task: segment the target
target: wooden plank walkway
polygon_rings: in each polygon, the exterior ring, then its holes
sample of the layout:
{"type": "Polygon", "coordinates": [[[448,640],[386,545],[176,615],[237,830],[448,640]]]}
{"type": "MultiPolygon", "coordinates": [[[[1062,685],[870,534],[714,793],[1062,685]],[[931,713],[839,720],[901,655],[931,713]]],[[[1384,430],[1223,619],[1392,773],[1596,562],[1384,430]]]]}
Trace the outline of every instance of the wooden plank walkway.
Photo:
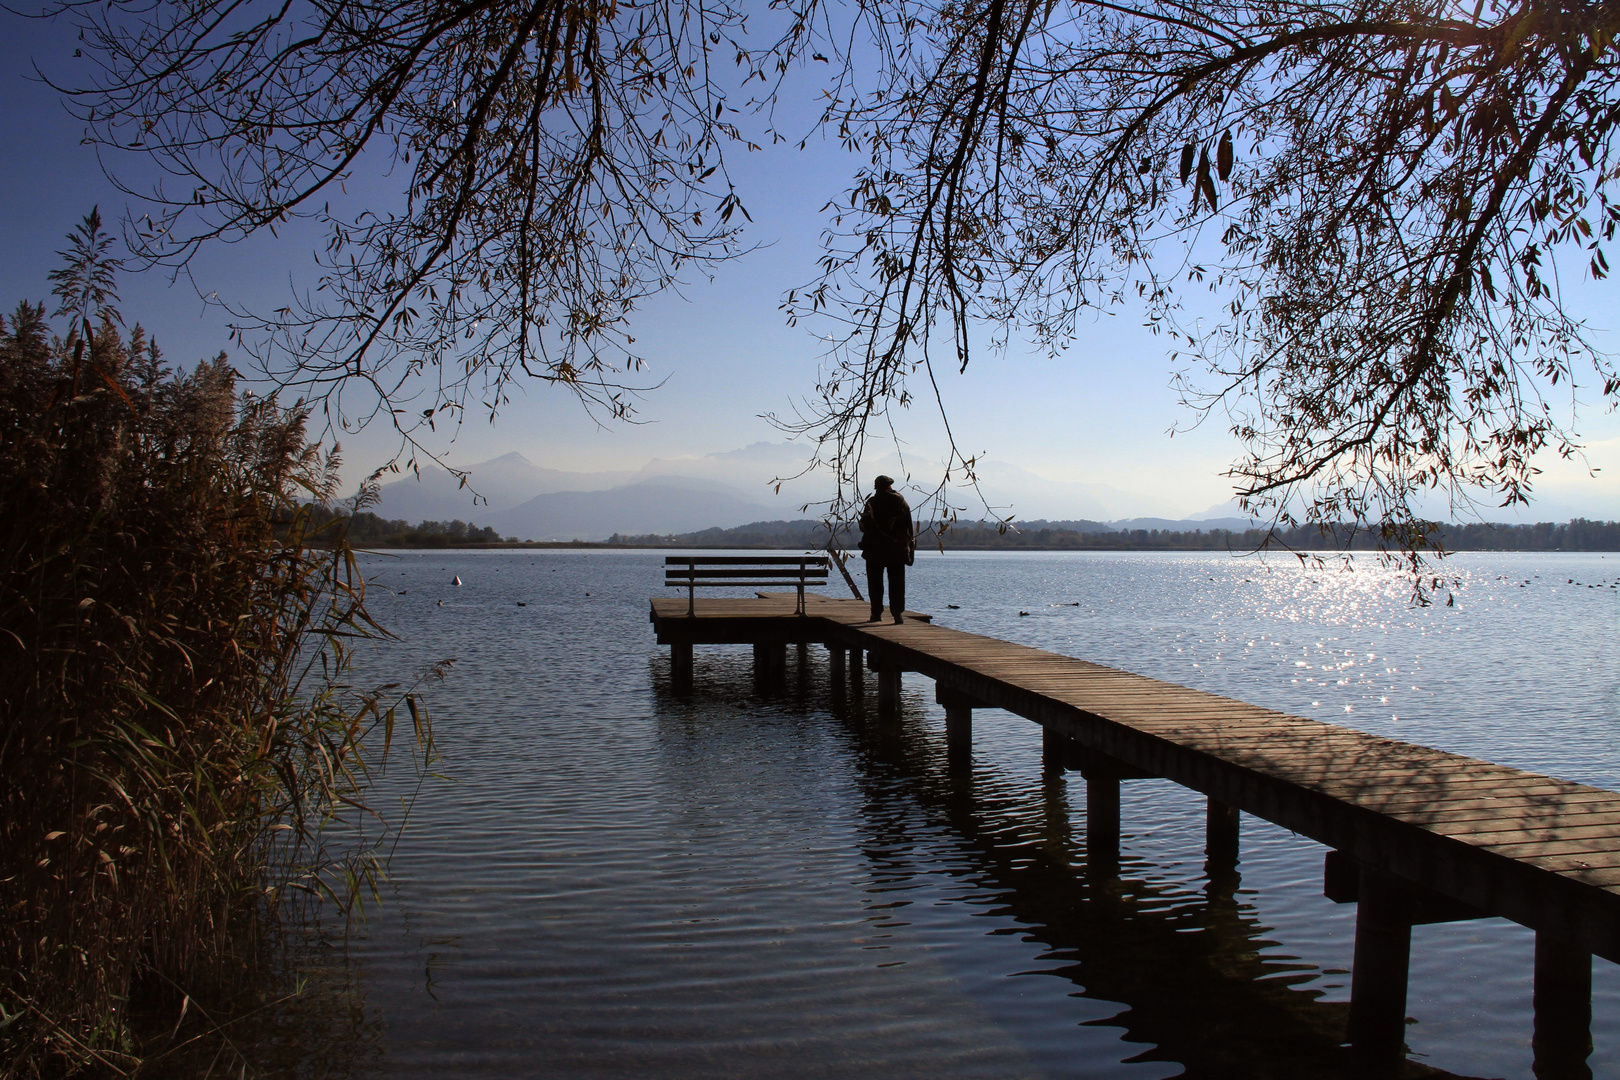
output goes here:
{"type": "Polygon", "coordinates": [[[1412,921],[1436,921],[1413,913],[1423,910],[1506,917],[1537,931],[1538,1062],[1555,1057],[1542,1036],[1574,1015],[1589,1032],[1591,954],[1620,963],[1620,794],[1291,715],[1070,657],[932,624],[922,615],[898,624],[869,622],[865,602],[811,595],[804,616],[795,615],[793,596],[699,600],[694,617],[687,617],[685,599],[653,599],[651,617],[660,643],[672,646],[677,683],[690,683],[692,643],[753,642],[760,657],[789,642],[815,642],[832,649],[835,672],[842,672],[844,652],[859,649],[884,681],[879,694],[898,697],[899,671],[917,671],[935,680],[951,736],[970,739],[972,707],[998,707],[1029,719],[1046,729],[1048,754],[1062,753],[1088,780],[1088,829],[1096,852],[1107,850],[1107,828],[1118,829],[1118,780],[1142,776],[1165,777],[1210,797],[1211,849],[1222,846],[1215,822],[1228,819],[1234,853],[1237,821],[1228,808],[1258,816],[1330,847],[1355,876],[1351,897],[1360,900],[1350,1037],[1374,1059],[1389,1056],[1404,1027],[1406,967],[1412,921]]]}

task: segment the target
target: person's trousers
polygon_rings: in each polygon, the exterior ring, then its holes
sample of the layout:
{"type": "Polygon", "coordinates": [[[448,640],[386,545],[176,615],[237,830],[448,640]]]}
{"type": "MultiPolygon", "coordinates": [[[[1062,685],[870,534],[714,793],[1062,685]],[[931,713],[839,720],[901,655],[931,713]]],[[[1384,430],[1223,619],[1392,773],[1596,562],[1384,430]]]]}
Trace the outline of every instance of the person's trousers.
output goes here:
{"type": "Polygon", "coordinates": [[[888,577],[890,610],[895,615],[902,615],[905,610],[905,563],[886,565],[867,561],[868,589],[874,620],[881,615],[884,604],[884,574],[886,569],[888,577]]]}

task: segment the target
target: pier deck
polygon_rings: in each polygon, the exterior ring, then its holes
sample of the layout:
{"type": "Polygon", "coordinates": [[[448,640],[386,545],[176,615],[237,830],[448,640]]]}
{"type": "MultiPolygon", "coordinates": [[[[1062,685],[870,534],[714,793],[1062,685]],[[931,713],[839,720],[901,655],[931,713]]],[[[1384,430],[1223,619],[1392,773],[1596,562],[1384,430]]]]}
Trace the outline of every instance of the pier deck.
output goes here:
{"type": "Polygon", "coordinates": [[[1329,847],[1326,890],[1336,900],[1359,901],[1350,1040],[1371,1061],[1398,1056],[1404,1030],[1406,975],[1412,923],[1501,915],[1537,931],[1536,992],[1538,1074],[1583,1076],[1590,1021],[1590,955],[1620,963],[1620,794],[1283,713],[1062,655],[931,624],[924,615],[899,624],[867,622],[868,604],[811,594],[801,617],[792,596],[699,600],[691,617],[685,599],[653,599],[651,617],[660,643],[671,645],[677,690],[690,690],[693,643],[753,643],[762,666],[787,643],[820,643],[831,649],[834,675],[842,676],[845,654],[857,649],[880,676],[880,706],[895,707],[902,670],[934,678],[954,751],[967,748],[973,707],[1002,708],[1043,726],[1048,766],[1077,768],[1086,778],[1088,849],[1095,869],[1107,872],[1118,858],[1118,781],[1135,777],[1164,777],[1209,796],[1209,853],[1236,855],[1238,811],[1266,819],[1329,847]]]}

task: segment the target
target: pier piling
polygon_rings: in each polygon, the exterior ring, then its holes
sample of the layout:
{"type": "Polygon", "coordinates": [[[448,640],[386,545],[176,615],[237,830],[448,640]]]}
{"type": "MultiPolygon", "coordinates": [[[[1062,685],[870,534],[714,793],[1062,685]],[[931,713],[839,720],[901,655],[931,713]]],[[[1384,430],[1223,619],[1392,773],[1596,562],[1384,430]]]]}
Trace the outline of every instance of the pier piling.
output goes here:
{"type": "Polygon", "coordinates": [[[1236,863],[1239,855],[1240,814],[1237,808],[1210,797],[1206,807],[1206,836],[1205,855],[1213,863],[1236,863]]]}
{"type": "Polygon", "coordinates": [[[1068,769],[1074,767],[1076,763],[1073,759],[1071,740],[1051,728],[1042,727],[1042,763],[1044,771],[1050,774],[1061,775],[1068,769]]]}
{"type": "Polygon", "coordinates": [[[1361,869],[1352,972],[1351,1003],[1347,1037],[1355,1056],[1373,1072],[1391,1069],[1402,1059],[1405,1044],[1406,1008],[1413,905],[1409,890],[1397,877],[1365,867],[1361,869]]]}
{"type": "Polygon", "coordinates": [[[671,676],[673,689],[676,694],[684,696],[692,693],[693,665],[693,647],[691,642],[678,642],[671,645],[671,676]]]}
{"type": "Polygon", "coordinates": [[[1591,1028],[1591,953],[1567,944],[1544,932],[1538,932],[1535,946],[1533,999],[1534,1023],[1533,1048],[1536,1080],[1590,1080],[1593,1074],[1587,1062],[1592,1049],[1591,1028]]]}
{"type": "Polygon", "coordinates": [[[1081,770],[1086,784],[1086,844],[1088,869],[1095,875],[1104,877],[1116,875],[1119,868],[1121,823],[1120,800],[1121,777],[1118,772],[1101,763],[1090,763],[1081,770]]]}
{"type": "Polygon", "coordinates": [[[977,702],[971,697],[936,683],[936,702],[944,707],[948,763],[959,766],[970,762],[972,745],[972,710],[977,702]]]}
{"type": "Polygon", "coordinates": [[[880,716],[893,717],[898,714],[900,706],[900,694],[902,682],[902,672],[897,668],[885,666],[878,669],[878,694],[880,716]]]}
{"type": "Polygon", "coordinates": [[[785,682],[786,670],[786,643],[782,641],[763,641],[754,643],[753,649],[756,686],[762,691],[768,692],[777,689],[785,682]]]}

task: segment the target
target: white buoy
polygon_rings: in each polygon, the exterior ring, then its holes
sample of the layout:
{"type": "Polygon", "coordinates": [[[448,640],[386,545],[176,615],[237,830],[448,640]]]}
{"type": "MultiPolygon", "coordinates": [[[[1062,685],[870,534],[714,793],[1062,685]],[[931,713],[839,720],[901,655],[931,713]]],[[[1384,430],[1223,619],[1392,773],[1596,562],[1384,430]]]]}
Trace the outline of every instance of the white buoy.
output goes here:
{"type": "Polygon", "coordinates": [[[453,578],[453,586],[459,587],[463,584],[458,574],[453,578]]]}

